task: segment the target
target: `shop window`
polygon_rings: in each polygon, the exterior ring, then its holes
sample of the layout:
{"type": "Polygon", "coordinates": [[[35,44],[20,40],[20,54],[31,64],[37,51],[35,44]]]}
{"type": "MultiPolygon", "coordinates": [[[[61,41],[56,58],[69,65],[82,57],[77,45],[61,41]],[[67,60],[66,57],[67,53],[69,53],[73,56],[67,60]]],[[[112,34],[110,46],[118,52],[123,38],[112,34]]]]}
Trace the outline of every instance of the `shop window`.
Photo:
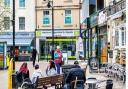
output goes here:
{"type": "Polygon", "coordinates": [[[50,24],[49,11],[43,11],[43,24],[50,24]]]}
{"type": "Polygon", "coordinates": [[[65,10],[65,24],[71,24],[72,23],[71,18],[71,10],[65,10]]]}

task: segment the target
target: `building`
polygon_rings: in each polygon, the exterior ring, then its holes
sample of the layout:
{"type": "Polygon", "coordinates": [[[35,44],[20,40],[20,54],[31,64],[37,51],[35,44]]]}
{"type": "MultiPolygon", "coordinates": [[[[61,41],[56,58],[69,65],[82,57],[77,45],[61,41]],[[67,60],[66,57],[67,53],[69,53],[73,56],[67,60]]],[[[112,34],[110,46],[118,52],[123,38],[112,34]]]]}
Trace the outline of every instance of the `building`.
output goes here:
{"type": "Polygon", "coordinates": [[[60,46],[61,50],[66,51],[68,54],[68,58],[77,58],[75,57],[76,47],[76,37],[79,36],[80,24],[80,0],[53,0],[53,6],[51,0],[51,7],[49,8],[47,7],[48,1],[49,0],[36,0],[36,45],[38,52],[39,53],[40,53],[39,57],[43,59],[46,58],[51,58],[50,51],[51,53],[52,45],[52,30],[54,29],[54,49],[58,46],[60,46]],[[53,8],[53,14],[52,11],[52,6],[53,8]],[[53,19],[52,17],[53,15],[53,19]],[[52,28],[53,25],[53,29],[52,28]]]}
{"type": "Polygon", "coordinates": [[[106,43],[103,41],[104,37],[102,40],[102,36],[99,36],[103,33],[102,32],[101,28],[99,28],[98,23],[98,17],[99,11],[101,11],[105,6],[105,0],[99,1],[101,0],[83,0],[83,4],[82,5],[84,21],[83,22],[82,29],[85,29],[84,34],[84,41],[85,57],[87,59],[89,59],[93,57],[96,57],[100,63],[105,62],[107,58],[107,54],[106,49],[103,53],[102,49],[103,50],[108,46],[103,45],[106,43]],[[106,54],[104,55],[101,54],[106,54]],[[87,14],[84,14],[85,13],[87,14]]]}
{"type": "MultiPolygon", "coordinates": [[[[95,1],[89,0],[89,5],[83,6],[85,8],[81,8],[84,10],[84,9],[89,7],[89,18],[87,15],[82,17],[84,17],[83,25],[83,29],[85,29],[85,50],[86,50],[85,52],[86,56],[85,54],[86,59],[88,59],[92,57],[96,57],[99,61],[101,64],[108,63],[115,63],[117,62],[123,64],[125,63],[126,39],[126,24],[125,26],[126,20],[126,13],[125,6],[126,8],[125,1],[126,0],[102,0],[102,2],[99,2],[99,0],[93,0],[95,1]]],[[[87,3],[87,0],[84,1],[87,3]]],[[[85,13],[87,12],[82,12],[85,13]]],[[[83,5],[85,5],[84,3],[83,5]]]]}
{"type": "Polygon", "coordinates": [[[113,2],[109,2],[109,9],[107,13],[108,19],[108,41],[110,45],[110,50],[109,54],[110,54],[108,57],[109,62],[114,63],[118,63],[123,64],[127,63],[125,62],[126,58],[126,3],[125,5],[126,1],[127,0],[120,0],[113,2]]]}
{"type": "MultiPolygon", "coordinates": [[[[33,46],[32,41],[34,39],[35,35],[34,33],[35,29],[35,0],[15,0],[15,44],[16,48],[20,51],[20,54],[24,53],[25,50],[26,54],[29,54],[30,52],[30,47],[33,46]]],[[[7,49],[8,51],[11,50],[11,49],[13,45],[13,29],[12,24],[13,4],[12,0],[3,0],[3,3],[4,7],[8,9],[9,13],[3,18],[4,20],[3,19],[4,25],[4,29],[1,33],[0,31],[0,41],[6,41],[7,43],[7,49]]]]}

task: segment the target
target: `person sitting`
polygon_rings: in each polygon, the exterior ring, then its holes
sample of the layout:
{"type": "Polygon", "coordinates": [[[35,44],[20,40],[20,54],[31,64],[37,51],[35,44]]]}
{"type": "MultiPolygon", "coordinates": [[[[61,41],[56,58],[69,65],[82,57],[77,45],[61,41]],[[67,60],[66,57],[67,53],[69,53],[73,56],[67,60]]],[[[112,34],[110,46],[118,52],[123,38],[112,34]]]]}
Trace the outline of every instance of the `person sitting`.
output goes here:
{"type": "Polygon", "coordinates": [[[40,69],[39,70],[39,65],[37,64],[35,65],[35,69],[32,75],[32,80],[31,78],[32,84],[35,84],[38,77],[40,78],[44,76],[43,75],[40,69]]]}
{"type": "Polygon", "coordinates": [[[29,70],[27,66],[27,63],[24,62],[21,66],[19,72],[23,74],[23,78],[26,79],[24,78],[29,78],[29,70]]]}
{"type": "Polygon", "coordinates": [[[48,76],[50,76],[58,74],[57,73],[54,61],[49,61],[49,64],[46,70],[47,77],[48,76]]]}
{"type": "MultiPolygon", "coordinates": [[[[71,89],[71,85],[72,81],[75,81],[76,79],[77,76],[77,79],[83,81],[79,84],[83,86],[81,87],[84,87],[84,84],[86,80],[85,74],[83,69],[79,68],[72,68],[69,72],[67,76],[66,77],[65,83],[66,83],[64,87],[66,89],[71,89]]],[[[80,89],[81,89],[81,88],[80,87],[80,89]]]]}
{"type": "Polygon", "coordinates": [[[79,62],[78,61],[74,61],[74,64],[73,68],[82,68],[79,66],[79,62]]]}
{"type": "Polygon", "coordinates": [[[29,79],[29,70],[27,66],[27,63],[24,62],[21,66],[18,72],[17,73],[17,80],[19,85],[22,84],[23,80],[28,79],[29,79]]]}

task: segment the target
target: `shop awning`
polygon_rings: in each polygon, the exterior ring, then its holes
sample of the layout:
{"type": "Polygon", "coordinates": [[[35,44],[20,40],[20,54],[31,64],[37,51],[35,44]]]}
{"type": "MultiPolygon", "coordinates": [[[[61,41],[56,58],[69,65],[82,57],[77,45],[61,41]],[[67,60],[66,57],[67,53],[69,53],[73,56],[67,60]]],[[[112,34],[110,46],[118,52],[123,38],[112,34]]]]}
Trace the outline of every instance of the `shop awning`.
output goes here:
{"type": "MultiPolygon", "coordinates": [[[[17,39],[19,38],[15,39],[15,45],[18,46],[30,46],[33,38],[21,39],[17,39]]],[[[12,46],[13,44],[13,39],[0,39],[0,41],[6,41],[7,43],[7,45],[12,46]]]]}

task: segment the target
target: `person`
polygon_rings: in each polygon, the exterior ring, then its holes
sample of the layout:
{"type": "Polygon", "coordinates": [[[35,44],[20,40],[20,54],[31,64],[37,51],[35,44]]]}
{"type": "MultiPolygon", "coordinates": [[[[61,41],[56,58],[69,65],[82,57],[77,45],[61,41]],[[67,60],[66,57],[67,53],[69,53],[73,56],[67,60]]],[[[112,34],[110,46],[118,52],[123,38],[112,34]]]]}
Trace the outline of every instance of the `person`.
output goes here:
{"type": "Polygon", "coordinates": [[[48,76],[50,76],[58,74],[57,73],[54,61],[49,61],[49,64],[46,70],[47,77],[48,76]]]}
{"type": "Polygon", "coordinates": [[[62,54],[58,45],[57,48],[54,54],[54,58],[55,60],[54,61],[56,65],[57,69],[57,73],[60,74],[60,68],[62,64],[62,54]]]}
{"type": "Polygon", "coordinates": [[[25,61],[21,66],[18,72],[17,77],[19,83],[23,83],[21,82],[25,79],[29,79],[29,70],[27,66],[27,63],[25,61]]]}
{"type": "Polygon", "coordinates": [[[72,67],[77,68],[82,68],[79,66],[79,62],[78,61],[74,61],[74,66],[72,67]]]}
{"type": "Polygon", "coordinates": [[[37,63],[35,66],[35,69],[32,75],[32,80],[31,78],[32,84],[36,84],[35,83],[38,77],[40,78],[44,76],[43,75],[40,69],[39,70],[39,65],[37,63]]]}
{"type": "Polygon", "coordinates": [[[34,68],[36,59],[37,52],[38,51],[34,48],[33,47],[32,54],[33,66],[34,68]]]}
{"type": "MultiPolygon", "coordinates": [[[[69,72],[67,76],[66,77],[65,83],[67,84],[64,85],[64,89],[70,89],[71,87],[71,82],[77,79],[76,78],[76,76],[78,80],[80,80],[84,81],[79,84],[83,86],[81,87],[84,87],[84,84],[86,80],[85,74],[83,69],[79,68],[72,68],[69,72]]],[[[80,87],[80,89],[81,89],[81,88],[80,87]]]]}
{"type": "Polygon", "coordinates": [[[15,50],[15,60],[18,61],[19,53],[19,51],[17,47],[15,50]]]}

